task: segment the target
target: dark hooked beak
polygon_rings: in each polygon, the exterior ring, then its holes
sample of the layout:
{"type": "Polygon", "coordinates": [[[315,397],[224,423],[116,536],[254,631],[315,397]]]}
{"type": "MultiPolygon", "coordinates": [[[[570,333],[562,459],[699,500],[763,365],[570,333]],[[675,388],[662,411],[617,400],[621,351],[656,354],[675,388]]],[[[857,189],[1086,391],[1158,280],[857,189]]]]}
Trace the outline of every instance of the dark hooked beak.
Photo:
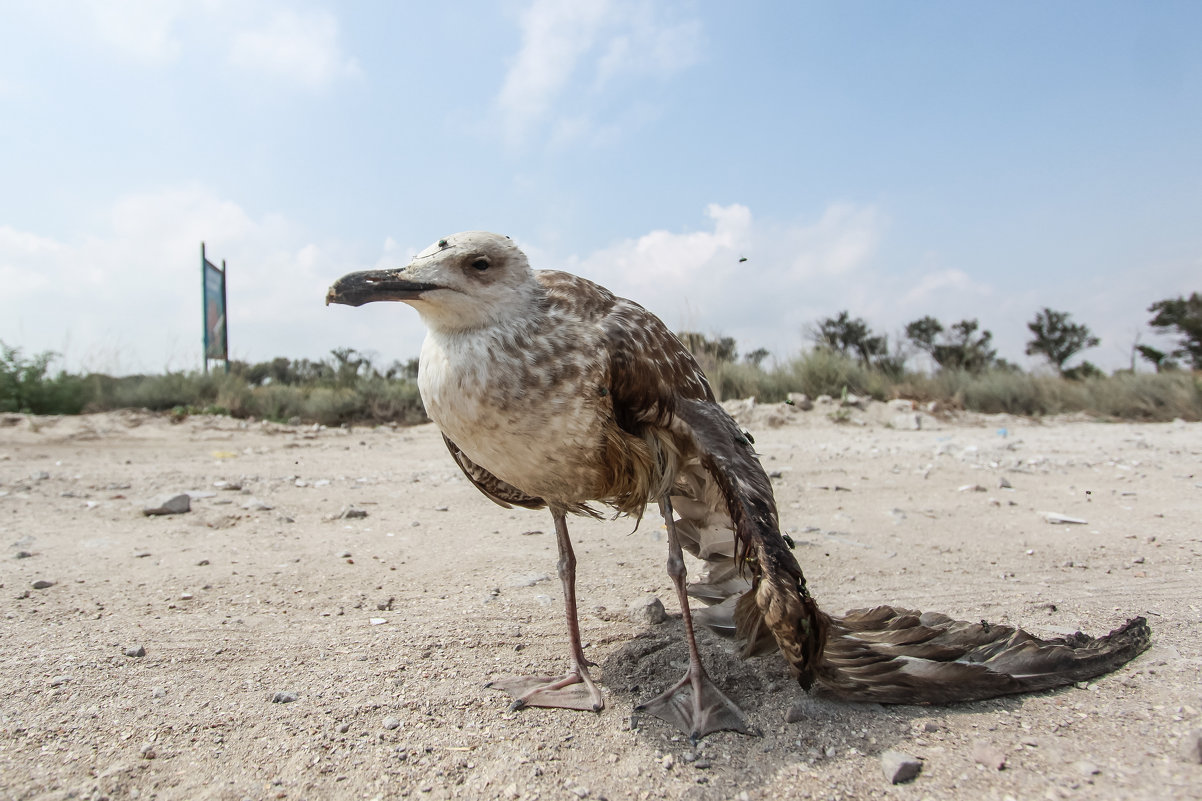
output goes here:
{"type": "Polygon", "coordinates": [[[437,284],[415,282],[402,277],[403,270],[391,269],[389,270],[373,270],[350,273],[337,280],[328,290],[326,298],[326,305],[333,303],[357,307],[373,301],[402,301],[418,298],[424,292],[440,288],[437,284]]]}

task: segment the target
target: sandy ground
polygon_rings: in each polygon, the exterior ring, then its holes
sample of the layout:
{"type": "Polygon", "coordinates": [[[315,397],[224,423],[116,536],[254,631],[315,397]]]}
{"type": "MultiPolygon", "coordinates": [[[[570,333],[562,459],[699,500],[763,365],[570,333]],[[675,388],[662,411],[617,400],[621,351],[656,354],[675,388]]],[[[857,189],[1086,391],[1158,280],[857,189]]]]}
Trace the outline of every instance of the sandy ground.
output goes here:
{"type": "Polygon", "coordinates": [[[945,708],[842,705],[804,697],[777,655],[741,662],[714,636],[701,643],[715,679],[746,711],[763,735],[713,734],[696,747],[657,720],[632,718],[632,706],[676,680],[687,660],[677,606],[664,570],[664,530],[652,510],[636,532],[629,520],[575,520],[583,635],[608,697],[602,714],[537,709],[508,714],[507,697],[482,685],[500,674],[565,669],[566,645],[550,515],[493,506],[460,477],[433,427],[322,430],[202,416],[180,422],[135,412],[65,418],[0,417],[0,797],[22,799],[608,798],[1039,799],[1202,798],[1202,767],[1184,752],[1201,723],[1202,424],[1118,424],[962,416],[903,431],[897,410],[877,406],[835,423],[830,405],[807,412],[783,406],[745,411],[814,595],[829,610],[890,603],[1021,625],[1041,635],[1108,631],[1135,614],[1147,615],[1155,632],[1152,648],[1125,668],[1086,686],[945,708]],[[911,783],[892,785],[883,776],[880,754],[895,748],[923,759],[922,773],[911,783]],[[192,492],[190,513],[144,517],[143,503],[162,492],[192,492]],[[664,601],[670,620],[655,626],[629,611],[653,594],[664,601]],[[1085,524],[1049,524],[1044,511],[1080,518],[1085,524]],[[336,518],[347,507],[367,517],[336,518]]]}

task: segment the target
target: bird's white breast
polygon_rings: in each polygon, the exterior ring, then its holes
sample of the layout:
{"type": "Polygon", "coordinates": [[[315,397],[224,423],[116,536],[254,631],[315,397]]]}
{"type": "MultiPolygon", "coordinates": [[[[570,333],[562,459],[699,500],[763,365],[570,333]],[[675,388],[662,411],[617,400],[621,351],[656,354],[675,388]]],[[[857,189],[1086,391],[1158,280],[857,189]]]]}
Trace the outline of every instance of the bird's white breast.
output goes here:
{"type": "Polygon", "coordinates": [[[580,358],[580,349],[558,348],[543,338],[540,347],[524,349],[500,346],[496,332],[429,332],[422,348],[418,385],[428,413],[438,426],[473,462],[519,489],[552,502],[572,503],[594,498],[600,478],[600,453],[603,421],[595,389],[589,381],[588,364],[577,364],[573,380],[554,381],[558,358],[580,358]]]}

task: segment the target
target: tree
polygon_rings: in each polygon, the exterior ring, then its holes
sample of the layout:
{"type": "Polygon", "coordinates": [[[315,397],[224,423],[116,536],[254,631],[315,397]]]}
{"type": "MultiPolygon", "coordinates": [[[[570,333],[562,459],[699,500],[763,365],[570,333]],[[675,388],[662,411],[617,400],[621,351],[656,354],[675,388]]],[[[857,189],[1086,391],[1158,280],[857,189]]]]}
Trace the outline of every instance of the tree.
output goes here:
{"type": "Polygon", "coordinates": [[[875,358],[883,356],[887,353],[887,341],[884,336],[874,335],[862,318],[850,318],[849,311],[843,310],[835,317],[821,319],[809,333],[810,338],[820,347],[839,352],[846,356],[859,359],[865,365],[871,365],[875,358]]]}
{"type": "Polygon", "coordinates": [[[676,333],[677,337],[694,356],[700,360],[704,358],[717,363],[732,362],[737,359],[737,347],[735,339],[731,337],[709,338],[698,332],[683,331],[676,333]]]}
{"type": "Polygon", "coordinates": [[[946,330],[938,320],[929,315],[907,324],[904,335],[917,347],[931,356],[941,369],[980,372],[997,363],[996,350],[992,346],[992,333],[984,329],[978,334],[979,324],[976,319],[959,321],[946,330]]]}
{"type": "Polygon", "coordinates": [[[1056,311],[1046,307],[1037,313],[1035,319],[1027,324],[1033,336],[1026,346],[1027,355],[1039,354],[1047,358],[1061,376],[1065,375],[1065,363],[1080,351],[1097,346],[1101,342],[1086,325],[1070,322],[1071,316],[1068,312],[1056,311]]]}
{"type": "Polygon", "coordinates": [[[747,363],[757,368],[761,367],[763,361],[770,355],[770,351],[766,348],[762,347],[744,355],[743,360],[747,363]]]}
{"type": "Polygon", "coordinates": [[[1157,373],[1177,369],[1177,363],[1166,353],[1151,346],[1143,345],[1136,345],[1135,350],[1146,360],[1154,365],[1157,373]]]}
{"type": "MultiPolygon", "coordinates": [[[[1149,306],[1148,311],[1155,314],[1149,324],[1160,333],[1177,335],[1177,348],[1167,355],[1189,361],[1194,369],[1202,370],[1202,296],[1195,292],[1188,298],[1181,297],[1157,301],[1149,306]]],[[[1145,353],[1145,358],[1151,358],[1145,353]]]]}

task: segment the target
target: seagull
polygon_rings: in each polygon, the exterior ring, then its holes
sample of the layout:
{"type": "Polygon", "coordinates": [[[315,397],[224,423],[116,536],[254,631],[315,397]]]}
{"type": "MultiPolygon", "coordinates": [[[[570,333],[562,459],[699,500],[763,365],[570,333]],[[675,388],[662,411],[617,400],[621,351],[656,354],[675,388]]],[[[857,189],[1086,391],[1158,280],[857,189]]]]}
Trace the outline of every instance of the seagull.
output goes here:
{"type": "Polygon", "coordinates": [[[1045,641],[1013,627],[955,621],[947,616],[887,606],[831,616],[818,607],[780,526],[771,484],[754,451],[752,438],[723,410],[692,354],[653,313],[587,279],[563,271],[532,270],[524,253],[505,235],[466,231],[438,240],[402,268],[351,272],[329,287],[326,305],[397,301],[413,306],[428,328],[419,359],[418,383],[423,402],[457,465],[482,494],[503,507],[547,508],[553,517],[568,633],[570,667],[565,674],[505,677],[488,685],[513,696],[511,708],[546,707],[599,711],[606,705],[582,647],[575,591],[576,559],[568,532],[567,515],[600,516],[597,503],[639,520],[649,503],[657,504],[668,534],[667,570],[679,599],[690,664],[681,679],[636,708],[677,727],[695,741],[717,730],[756,734],[745,714],[707,675],[694,630],[698,623],[741,640],[744,656],[778,650],[802,688],[848,700],[893,703],[955,702],[1059,686],[1113,670],[1147,648],[1151,636],[1144,618],[1135,618],[1102,638],[1077,635],[1045,641]],[[683,550],[703,560],[704,574],[688,585],[683,550]],[[705,604],[693,618],[690,595],[705,604]]]}

